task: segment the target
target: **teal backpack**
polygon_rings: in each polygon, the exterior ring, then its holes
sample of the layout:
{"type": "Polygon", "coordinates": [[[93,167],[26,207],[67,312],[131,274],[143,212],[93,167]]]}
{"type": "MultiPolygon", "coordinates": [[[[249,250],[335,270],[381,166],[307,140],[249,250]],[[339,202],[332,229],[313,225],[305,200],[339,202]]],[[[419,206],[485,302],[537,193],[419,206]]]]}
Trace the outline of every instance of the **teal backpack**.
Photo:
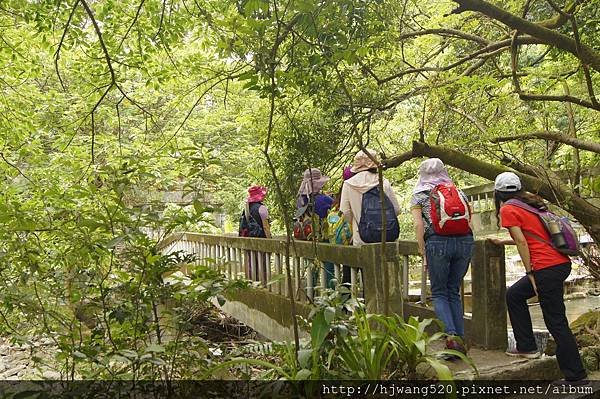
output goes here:
{"type": "Polygon", "coordinates": [[[351,245],[352,241],[352,229],[349,223],[343,218],[343,213],[336,209],[331,209],[327,216],[327,231],[330,244],[347,245],[351,245]]]}

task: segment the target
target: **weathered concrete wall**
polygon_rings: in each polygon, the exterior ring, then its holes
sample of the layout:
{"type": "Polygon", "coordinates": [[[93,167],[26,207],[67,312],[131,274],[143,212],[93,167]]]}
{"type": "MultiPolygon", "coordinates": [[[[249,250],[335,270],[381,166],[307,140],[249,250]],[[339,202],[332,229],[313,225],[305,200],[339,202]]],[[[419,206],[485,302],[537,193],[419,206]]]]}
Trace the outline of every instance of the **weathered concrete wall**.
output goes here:
{"type": "MultiPolygon", "coordinates": [[[[223,311],[252,328],[269,340],[280,341],[294,341],[291,306],[288,299],[280,295],[261,290],[240,290],[227,296],[227,301],[221,307],[223,311]]],[[[306,318],[309,314],[310,310],[309,306],[300,303],[296,303],[296,308],[297,314],[306,318]]],[[[304,337],[309,335],[304,331],[300,331],[300,336],[304,337]]]]}
{"type": "MultiPolygon", "coordinates": [[[[332,262],[338,266],[350,264],[353,284],[362,287],[367,312],[381,314],[401,314],[406,317],[419,309],[403,307],[403,298],[408,299],[407,291],[402,288],[408,286],[409,257],[417,254],[417,243],[410,241],[399,241],[386,244],[383,261],[380,244],[372,244],[355,247],[306,242],[296,242],[287,250],[284,242],[276,239],[255,239],[187,233],[173,235],[163,243],[164,251],[182,250],[188,253],[197,254],[200,259],[211,259],[212,264],[232,278],[244,275],[262,285],[261,289],[241,290],[230,296],[229,301],[223,308],[225,312],[247,324],[269,339],[286,340],[293,336],[290,304],[287,298],[287,287],[291,285],[297,299],[297,314],[307,317],[311,300],[325,284],[325,272],[318,262],[332,262]],[[285,261],[290,263],[291,279],[268,284],[273,273],[282,274],[285,261]],[[258,253],[258,272],[249,272],[245,267],[251,253],[258,253]]],[[[472,261],[472,327],[469,331],[469,338],[474,344],[488,348],[504,348],[507,342],[506,330],[505,279],[504,251],[486,241],[478,240],[475,245],[472,261]]],[[[426,317],[434,317],[433,312],[429,310],[426,317]]]]}

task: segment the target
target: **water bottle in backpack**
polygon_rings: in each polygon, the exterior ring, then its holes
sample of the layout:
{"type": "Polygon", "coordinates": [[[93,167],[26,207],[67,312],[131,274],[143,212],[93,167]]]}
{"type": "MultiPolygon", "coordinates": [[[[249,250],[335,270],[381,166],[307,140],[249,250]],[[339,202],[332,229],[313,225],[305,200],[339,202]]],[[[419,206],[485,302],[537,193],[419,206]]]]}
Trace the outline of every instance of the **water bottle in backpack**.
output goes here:
{"type": "Polygon", "coordinates": [[[575,231],[568,218],[559,216],[547,210],[541,210],[527,204],[520,200],[514,198],[506,201],[506,204],[514,205],[537,215],[539,219],[551,238],[551,242],[529,231],[524,231],[523,233],[530,236],[539,241],[550,245],[559,252],[565,255],[572,256],[576,256],[580,255],[580,245],[577,234],[575,231]]]}

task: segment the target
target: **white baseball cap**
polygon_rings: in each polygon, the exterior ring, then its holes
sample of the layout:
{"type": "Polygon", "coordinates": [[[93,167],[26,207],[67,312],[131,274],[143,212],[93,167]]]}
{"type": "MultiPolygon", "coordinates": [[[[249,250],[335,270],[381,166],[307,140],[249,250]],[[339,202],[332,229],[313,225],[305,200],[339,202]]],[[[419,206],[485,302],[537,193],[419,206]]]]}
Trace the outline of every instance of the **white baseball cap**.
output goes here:
{"type": "Polygon", "coordinates": [[[516,192],[522,189],[520,178],[514,173],[512,172],[503,172],[496,177],[494,185],[494,190],[502,192],[516,192]]]}

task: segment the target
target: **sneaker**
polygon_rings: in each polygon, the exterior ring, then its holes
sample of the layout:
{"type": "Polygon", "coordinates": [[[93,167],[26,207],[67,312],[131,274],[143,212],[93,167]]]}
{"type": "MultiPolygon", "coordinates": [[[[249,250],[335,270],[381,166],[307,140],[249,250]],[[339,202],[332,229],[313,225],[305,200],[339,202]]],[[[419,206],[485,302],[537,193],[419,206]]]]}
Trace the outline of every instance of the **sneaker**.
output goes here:
{"type": "Polygon", "coordinates": [[[506,350],[505,353],[506,355],[516,357],[521,357],[529,359],[535,359],[540,357],[541,356],[539,352],[537,351],[533,351],[523,352],[519,351],[516,349],[506,350]]]}
{"type": "Polygon", "coordinates": [[[454,350],[459,352],[465,355],[467,354],[467,351],[465,347],[461,341],[460,338],[456,337],[450,337],[446,339],[446,349],[454,350]]]}

